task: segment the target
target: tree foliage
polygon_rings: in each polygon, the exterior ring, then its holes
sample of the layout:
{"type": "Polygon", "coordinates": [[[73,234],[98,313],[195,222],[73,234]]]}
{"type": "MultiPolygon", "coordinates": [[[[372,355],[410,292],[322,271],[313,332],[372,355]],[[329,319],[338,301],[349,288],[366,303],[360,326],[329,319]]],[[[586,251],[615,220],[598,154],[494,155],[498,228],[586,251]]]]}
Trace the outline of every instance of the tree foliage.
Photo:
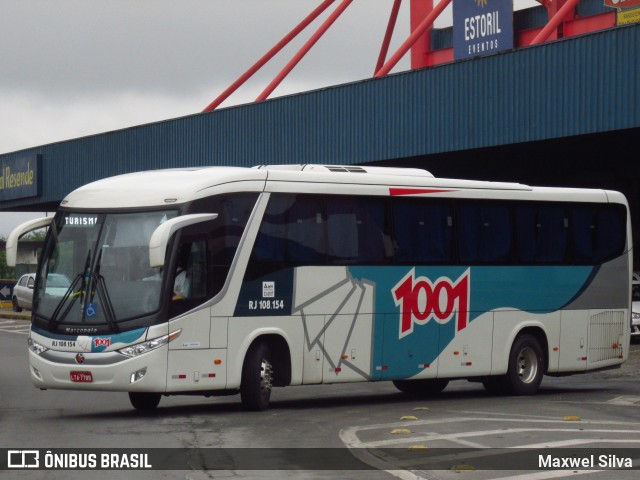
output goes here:
{"type": "MultiPolygon", "coordinates": [[[[6,261],[6,251],[3,247],[0,251],[0,278],[5,279],[11,279],[15,278],[15,267],[8,267],[6,261]]],[[[0,240],[4,241],[6,239],[0,235],[0,240]]]]}

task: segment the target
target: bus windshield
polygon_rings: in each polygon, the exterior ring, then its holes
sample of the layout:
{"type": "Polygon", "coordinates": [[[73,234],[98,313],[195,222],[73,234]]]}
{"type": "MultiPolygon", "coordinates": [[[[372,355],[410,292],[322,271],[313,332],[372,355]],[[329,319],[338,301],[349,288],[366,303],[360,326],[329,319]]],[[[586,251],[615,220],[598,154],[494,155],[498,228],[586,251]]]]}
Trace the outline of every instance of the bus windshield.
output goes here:
{"type": "Polygon", "coordinates": [[[34,297],[34,315],[49,321],[49,328],[61,323],[74,326],[87,326],[108,325],[111,330],[117,331],[119,322],[148,315],[158,310],[160,306],[163,272],[162,268],[151,268],[149,262],[149,241],[152,234],[159,225],[176,216],[178,211],[165,211],[107,214],[59,212],[44,250],[34,297]]]}

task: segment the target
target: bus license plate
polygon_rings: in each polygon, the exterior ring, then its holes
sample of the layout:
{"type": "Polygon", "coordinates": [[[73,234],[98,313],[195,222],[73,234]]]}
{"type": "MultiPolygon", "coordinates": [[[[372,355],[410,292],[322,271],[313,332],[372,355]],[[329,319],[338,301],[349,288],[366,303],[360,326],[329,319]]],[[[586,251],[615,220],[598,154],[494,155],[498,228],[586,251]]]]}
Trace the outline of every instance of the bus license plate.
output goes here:
{"type": "Polygon", "coordinates": [[[92,372],[88,371],[71,371],[70,374],[70,379],[72,382],[81,383],[89,383],[93,382],[92,372]]]}

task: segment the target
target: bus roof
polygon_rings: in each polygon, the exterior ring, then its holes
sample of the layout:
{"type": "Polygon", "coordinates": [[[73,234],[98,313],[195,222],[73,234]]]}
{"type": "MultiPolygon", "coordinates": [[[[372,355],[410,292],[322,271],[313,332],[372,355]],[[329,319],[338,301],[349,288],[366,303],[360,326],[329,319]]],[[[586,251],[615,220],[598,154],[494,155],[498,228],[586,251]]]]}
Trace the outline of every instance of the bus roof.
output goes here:
{"type": "Polygon", "coordinates": [[[211,195],[241,191],[278,191],[346,194],[355,193],[354,187],[362,194],[380,194],[382,186],[389,195],[399,194],[408,195],[425,193],[427,188],[429,193],[444,194],[491,198],[491,191],[497,192],[496,198],[523,198],[524,192],[538,192],[532,199],[550,199],[605,202],[609,199],[603,190],[569,189],[534,187],[516,183],[493,182],[436,178],[426,170],[360,166],[308,165],[295,165],[258,166],[253,168],[231,167],[203,167],[154,170],[125,174],[96,181],[76,189],[63,199],[61,207],[80,209],[98,209],[160,207],[184,203],[211,195]],[[571,194],[569,199],[557,195],[563,192],[571,194]],[[295,187],[300,183],[306,184],[304,188],[295,187]]]}

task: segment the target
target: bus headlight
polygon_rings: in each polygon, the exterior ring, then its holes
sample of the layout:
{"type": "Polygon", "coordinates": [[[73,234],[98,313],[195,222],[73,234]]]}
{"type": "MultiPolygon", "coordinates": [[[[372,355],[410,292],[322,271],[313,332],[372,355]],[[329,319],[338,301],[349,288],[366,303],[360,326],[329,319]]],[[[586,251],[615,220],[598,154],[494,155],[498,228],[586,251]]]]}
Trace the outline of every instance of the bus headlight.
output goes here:
{"type": "Polygon", "coordinates": [[[29,338],[28,341],[28,346],[31,351],[37,355],[40,355],[49,349],[31,338],[29,338]]]}
{"type": "Polygon", "coordinates": [[[181,332],[181,329],[167,335],[133,345],[117,350],[120,353],[129,357],[135,357],[149,352],[165,345],[179,336],[181,332]]]}

